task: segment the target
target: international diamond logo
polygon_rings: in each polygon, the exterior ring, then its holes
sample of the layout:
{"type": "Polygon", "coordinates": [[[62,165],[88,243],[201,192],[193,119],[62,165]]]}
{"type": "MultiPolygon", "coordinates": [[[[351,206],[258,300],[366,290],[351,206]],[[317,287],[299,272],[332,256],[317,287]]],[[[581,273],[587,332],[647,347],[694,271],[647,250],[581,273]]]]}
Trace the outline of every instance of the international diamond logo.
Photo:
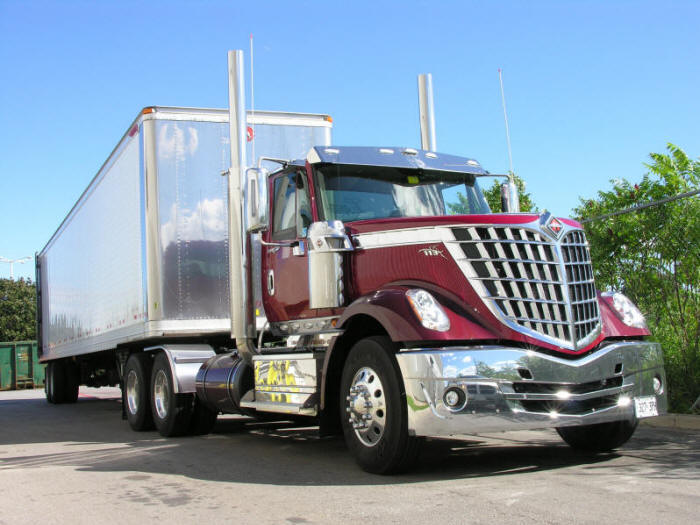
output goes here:
{"type": "Polygon", "coordinates": [[[556,238],[559,236],[563,229],[563,224],[556,218],[552,218],[547,225],[548,228],[556,238]]]}

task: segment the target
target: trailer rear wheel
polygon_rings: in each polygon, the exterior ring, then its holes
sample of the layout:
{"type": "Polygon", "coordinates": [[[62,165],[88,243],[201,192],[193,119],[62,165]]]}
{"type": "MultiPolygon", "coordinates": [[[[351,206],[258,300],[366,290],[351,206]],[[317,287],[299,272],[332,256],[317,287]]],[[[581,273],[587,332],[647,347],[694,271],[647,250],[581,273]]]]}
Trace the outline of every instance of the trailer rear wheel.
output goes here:
{"type": "Polygon", "coordinates": [[[571,427],[562,427],[556,429],[560,436],[568,445],[575,449],[591,452],[607,452],[619,447],[625,443],[630,439],[637,427],[638,419],[626,420],[591,425],[571,427]]]}
{"type": "Polygon", "coordinates": [[[78,363],[68,360],[63,363],[64,367],[65,379],[65,392],[64,403],[76,403],[79,395],[80,377],[80,371],[78,363]]]}
{"type": "Polygon", "coordinates": [[[61,360],[56,360],[54,361],[50,361],[47,365],[45,375],[45,389],[47,401],[52,404],[60,404],[64,402],[66,390],[65,385],[66,376],[65,378],[64,362],[61,360]]]}
{"type": "Polygon", "coordinates": [[[340,405],[342,426],[346,443],[360,466],[366,471],[379,474],[387,474],[405,470],[417,457],[419,440],[407,434],[408,417],[403,384],[390,339],[381,335],[359,340],[351,349],[344,366],[341,382],[341,401],[340,405]]]}
{"type": "Polygon", "coordinates": [[[129,424],[133,430],[138,431],[150,430],[154,428],[149,395],[152,363],[151,356],[142,352],[131,354],[126,363],[124,371],[124,386],[125,392],[124,399],[126,415],[129,424]]]}
{"type": "Polygon", "coordinates": [[[151,404],[153,420],[158,431],[162,436],[168,437],[184,435],[188,433],[192,412],[192,394],[176,394],[169,362],[167,356],[161,352],[155,357],[151,376],[151,404]]]}

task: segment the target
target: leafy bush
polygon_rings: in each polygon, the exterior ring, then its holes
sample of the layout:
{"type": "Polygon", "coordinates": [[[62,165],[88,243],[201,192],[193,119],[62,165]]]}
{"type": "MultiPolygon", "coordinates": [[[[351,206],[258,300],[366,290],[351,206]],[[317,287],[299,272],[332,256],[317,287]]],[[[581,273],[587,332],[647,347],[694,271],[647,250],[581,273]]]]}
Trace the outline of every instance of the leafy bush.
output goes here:
{"type": "Polygon", "coordinates": [[[36,339],[36,323],[35,319],[36,307],[36,294],[35,285],[29,280],[20,279],[16,281],[8,279],[0,279],[0,341],[11,341],[32,340],[36,339]]]}
{"type": "MultiPolygon", "coordinates": [[[[700,199],[697,195],[606,218],[585,223],[598,287],[622,291],[636,303],[645,315],[653,337],[663,345],[669,384],[670,410],[680,412],[687,412],[700,393],[700,199]]],[[[574,211],[582,221],[696,190],[700,185],[700,161],[690,159],[680,148],[668,143],[666,154],[653,153],[646,173],[637,184],[623,179],[612,180],[612,190],[600,191],[595,199],[582,201],[574,211]]]]}

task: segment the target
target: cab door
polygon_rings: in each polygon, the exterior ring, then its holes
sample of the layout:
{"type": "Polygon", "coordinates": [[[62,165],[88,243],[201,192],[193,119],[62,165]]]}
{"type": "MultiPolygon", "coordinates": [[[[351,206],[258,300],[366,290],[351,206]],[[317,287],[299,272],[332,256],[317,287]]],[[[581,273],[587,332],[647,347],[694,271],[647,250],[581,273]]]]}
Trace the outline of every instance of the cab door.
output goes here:
{"type": "Polygon", "coordinates": [[[272,199],[269,230],[264,234],[263,255],[264,265],[262,279],[263,301],[266,314],[269,322],[276,322],[307,317],[309,312],[308,265],[308,247],[306,243],[307,228],[312,223],[312,212],[310,203],[308,181],[305,171],[299,167],[272,178],[270,193],[272,199]]]}

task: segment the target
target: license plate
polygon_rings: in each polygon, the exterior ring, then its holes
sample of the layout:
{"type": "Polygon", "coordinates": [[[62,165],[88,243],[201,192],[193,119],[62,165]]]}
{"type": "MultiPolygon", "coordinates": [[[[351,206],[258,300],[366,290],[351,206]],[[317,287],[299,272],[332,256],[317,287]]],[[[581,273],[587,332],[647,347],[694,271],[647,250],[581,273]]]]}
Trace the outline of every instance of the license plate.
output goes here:
{"type": "Polygon", "coordinates": [[[655,396],[645,396],[643,397],[638,397],[634,399],[635,403],[635,413],[637,418],[643,418],[657,416],[658,414],[657,401],[655,396]]]}

